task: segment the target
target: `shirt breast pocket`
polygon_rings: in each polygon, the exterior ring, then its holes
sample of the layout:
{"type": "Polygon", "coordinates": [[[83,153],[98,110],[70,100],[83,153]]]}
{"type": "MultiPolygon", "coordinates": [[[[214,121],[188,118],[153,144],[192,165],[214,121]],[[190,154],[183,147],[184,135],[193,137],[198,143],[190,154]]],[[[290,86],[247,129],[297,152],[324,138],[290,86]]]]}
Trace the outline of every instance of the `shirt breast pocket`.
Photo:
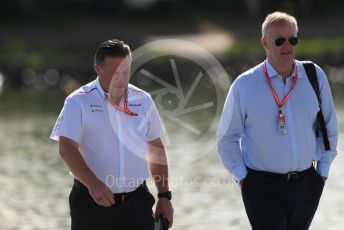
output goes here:
{"type": "Polygon", "coordinates": [[[132,135],[136,136],[145,140],[146,140],[147,133],[148,129],[148,122],[145,116],[140,114],[139,115],[133,116],[128,117],[128,122],[131,129],[132,135]]]}

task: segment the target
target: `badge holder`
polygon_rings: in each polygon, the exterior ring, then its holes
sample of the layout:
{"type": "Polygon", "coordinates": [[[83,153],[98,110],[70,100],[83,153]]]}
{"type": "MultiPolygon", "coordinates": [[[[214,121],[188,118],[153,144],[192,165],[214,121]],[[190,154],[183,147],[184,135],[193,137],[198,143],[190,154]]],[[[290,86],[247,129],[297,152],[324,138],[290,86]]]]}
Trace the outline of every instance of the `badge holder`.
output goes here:
{"type": "Polygon", "coordinates": [[[285,119],[285,115],[283,113],[281,108],[280,108],[278,116],[278,127],[279,133],[280,135],[284,135],[286,134],[285,119]]]}

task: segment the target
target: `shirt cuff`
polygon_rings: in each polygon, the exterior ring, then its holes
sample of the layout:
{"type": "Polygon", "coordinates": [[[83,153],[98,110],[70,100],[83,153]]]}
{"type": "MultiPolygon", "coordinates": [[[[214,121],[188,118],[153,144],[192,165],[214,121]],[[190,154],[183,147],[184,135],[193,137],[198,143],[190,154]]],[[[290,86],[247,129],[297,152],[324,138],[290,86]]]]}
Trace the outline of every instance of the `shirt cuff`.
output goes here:
{"type": "Polygon", "coordinates": [[[328,178],[330,167],[330,165],[326,163],[319,163],[318,161],[317,165],[317,169],[316,170],[320,176],[328,178]]]}
{"type": "Polygon", "coordinates": [[[245,166],[239,166],[235,167],[232,171],[232,173],[236,182],[237,183],[238,183],[243,179],[245,178],[247,174],[247,170],[245,166]]]}

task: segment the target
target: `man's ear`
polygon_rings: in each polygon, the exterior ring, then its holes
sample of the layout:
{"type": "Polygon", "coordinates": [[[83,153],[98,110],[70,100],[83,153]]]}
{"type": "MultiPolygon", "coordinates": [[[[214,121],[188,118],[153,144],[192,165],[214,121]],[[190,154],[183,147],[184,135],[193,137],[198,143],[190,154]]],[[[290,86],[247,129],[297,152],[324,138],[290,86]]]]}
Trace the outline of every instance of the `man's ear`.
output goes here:
{"type": "Polygon", "coordinates": [[[261,39],[261,43],[265,50],[267,50],[267,43],[266,38],[264,35],[261,39]]]}
{"type": "Polygon", "coordinates": [[[97,74],[98,74],[101,68],[98,64],[94,64],[94,69],[97,74]]]}

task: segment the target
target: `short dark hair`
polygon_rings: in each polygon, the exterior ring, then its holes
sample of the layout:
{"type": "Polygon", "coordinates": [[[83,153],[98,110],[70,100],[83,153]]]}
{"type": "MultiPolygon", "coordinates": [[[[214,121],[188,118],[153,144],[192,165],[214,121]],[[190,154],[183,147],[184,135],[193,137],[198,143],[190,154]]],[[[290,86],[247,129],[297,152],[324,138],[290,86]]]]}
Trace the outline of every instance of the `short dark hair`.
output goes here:
{"type": "Polygon", "coordinates": [[[106,57],[125,57],[129,56],[131,59],[131,54],[130,47],[122,41],[121,41],[117,39],[110,39],[112,40],[108,40],[101,43],[96,50],[94,58],[94,63],[98,65],[102,66],[106,57]]]}

